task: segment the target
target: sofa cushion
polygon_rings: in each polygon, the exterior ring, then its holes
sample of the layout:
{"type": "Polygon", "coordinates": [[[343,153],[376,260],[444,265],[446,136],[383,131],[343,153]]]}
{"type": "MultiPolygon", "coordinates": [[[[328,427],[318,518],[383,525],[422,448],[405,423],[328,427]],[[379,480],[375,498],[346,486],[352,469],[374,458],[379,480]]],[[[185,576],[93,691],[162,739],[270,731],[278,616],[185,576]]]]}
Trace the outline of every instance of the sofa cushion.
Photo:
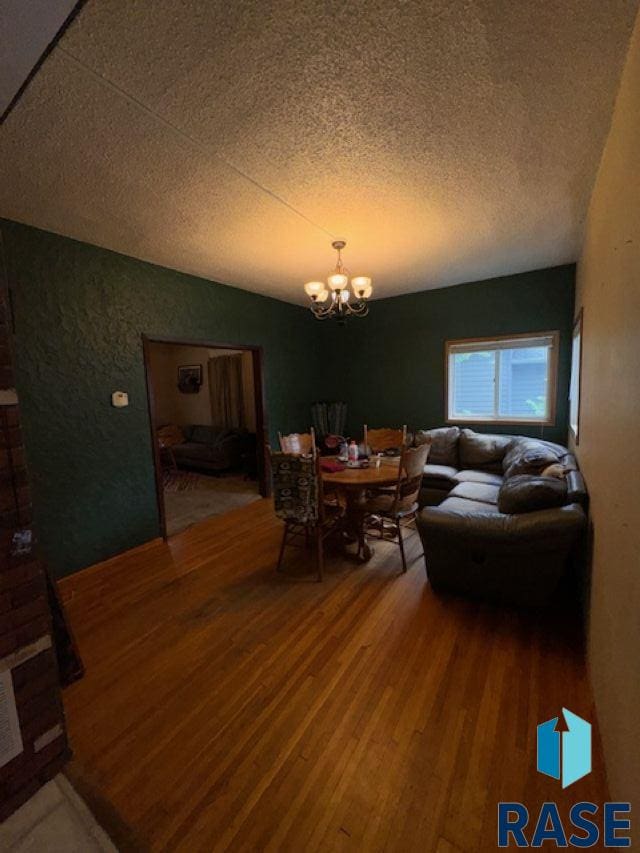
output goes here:
{"type": "Polygon", "coordinates": [[[212,446],[208,444],[197,442],[186,442],[173,448],[174,455],[178,460],[187,459],[210,461],[216,452],[212,446]]]}
{"type": "Polygon", "coordinates": [[[429,506],[436,506],[442,503],[447,497],[449,493],[448,488],[439,488],[423,485],[419,492],[418,500],[420,507],[429,506]]]}
{"type": "Polygon", "coordinates": [[[470,470],[465,470],[457,472],[454,478],[457,483],[468,482],[484,483],[491,485],[500,486],[503,481],[502,475],[487,472],[470,470]]]}
{"type": "Polygon", "coordinates": [[[481,502],[459,497],[447,497],[447,499],[437,506],[437,512],[444,511],[459,514],[467,515],[490,514],[498,514],[498,507],[494,504],[481,502]]]}
{"type": "Polygon", "coordinates": [[[219,429],[210,425],[192,425],[190,436],[190,441],[205,444],[216,444],[224,433],[219,429]]]}
{"type": "Polygon", "coordinates": [[[457,472],[456,468],[449,466],[429,463],[424,466],[423,484],[449,489],[453,488],[456,484],[455,476],[457,472]]]}
{"type": "Polygon", "coordinates": [[[498,493],[498,506],[501,512],[508,514],[526,513],[534,511],[559,507],[565,504],[567,496],[567,486],[565,481],[556,478],[521,474],[505,480],[498,493]]]}
{"type": "Polygon", "coordinates": [[[503,458],[513,441],[513,437],[493,434],[487,434],[477,433],[471,429],[463,428],[461,432],[458,445],[460,464],[462,468],[501,474],[503,458]]]}
{"type": "Polygon", "coordinates": [[[459,484],[450,492],[450,497],[457,497],[497,505],[498,497],[500,486],[467,481],[459,484]]]}
{"type": "Polygon", "coordinates": [[[557,451],[547,444],[533,439],[520,439],[512,445],[505,455],[503,461],[504,474],[505,478],[523,474],[540,474],[546,467],[559,461],[559,457],[557,451]]]}
{"type": "Polygon", "coordinates": [[[417,446],[427,441],[431,440],[431,448],[429,456],[430,463],[437,465],[458,467],[458,441],[460,433],[460,429],[456,426],[444,427],[427,430],[417,430],[414,437],[414,444],[417,446]]]}

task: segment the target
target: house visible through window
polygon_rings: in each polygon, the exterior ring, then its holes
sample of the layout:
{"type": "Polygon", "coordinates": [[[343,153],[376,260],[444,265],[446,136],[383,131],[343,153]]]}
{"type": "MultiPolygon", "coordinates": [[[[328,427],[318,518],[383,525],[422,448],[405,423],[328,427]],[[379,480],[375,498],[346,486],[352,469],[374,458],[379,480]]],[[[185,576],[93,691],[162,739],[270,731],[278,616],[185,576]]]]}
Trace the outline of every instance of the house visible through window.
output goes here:
{"type": "Polygon", "coordinates": [[[489,421],[551,423],[554,417],[558,332],[544,334],[498,338],[490,340],[464,340],[447,342],[448,421],[485,422],[489,421]]]}

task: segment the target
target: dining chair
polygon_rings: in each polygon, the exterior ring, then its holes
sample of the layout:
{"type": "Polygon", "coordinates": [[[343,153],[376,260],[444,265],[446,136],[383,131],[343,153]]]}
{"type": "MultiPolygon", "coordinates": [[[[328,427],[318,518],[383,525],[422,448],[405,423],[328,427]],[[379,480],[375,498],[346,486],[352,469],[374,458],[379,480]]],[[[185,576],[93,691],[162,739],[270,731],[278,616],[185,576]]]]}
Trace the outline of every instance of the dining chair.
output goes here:
{"type": "Polygon", "coordinates": [[[400,450],[407,442],[407,427],[405,424],[401,429],[391,428],[368,429],[365,423],[363,430],[365,448],[370,447],[373,454],[379,453],[394,449],[400,450]]]}
{"type": "Polygon", "coordinates": [[[418,496],[422,481],[423,471],[430,449],[430,442],[416,447],[403,446],[398,471],[398,479],[392,491],[371,493],[363,505],[365,516],[365,527],[378,529],[381,537],[393,541],[397,541],[400,548],[403,573],[407,571],[407,567],[402,530],[402,525],[414,520],[418,510],[418,496]]]}
{"type": "Polygon", "coordinates": [[[293,543],[296,538],[303,537],[306,546],[311,541],[315,544],[317,580],[321,581],[323,577],[324,559],[324,541],[334,530],[340,521],[343,510],[339,505],[330,505],[325,502],[320,467],[320,456],[312,439],[311,451],[308,455],[292,452],[277,452],[270,450],[274,503],[276,515],[284,521],[284,528],[276,570],[281,570],[282,562],[286,546],[293,543]]]}
{"type": "Polygon", "coordinates": [[[293,433],[285,435],[278,431],[279,444],[281,452],[295,454],[309,454],[312,450],[312,446],[315,446],[315,432],[313,426],[308,433],[293,433]]]}
{"type": "Polygon", "coordinates": [[[183,443],[185,439],[181,429],[176,424],[169,424],[157,429],[156,436],[161,460],[168,459],[170,466],[174,472],[178,470],[176,459],[173,450],[173,446],[183,443]]]}

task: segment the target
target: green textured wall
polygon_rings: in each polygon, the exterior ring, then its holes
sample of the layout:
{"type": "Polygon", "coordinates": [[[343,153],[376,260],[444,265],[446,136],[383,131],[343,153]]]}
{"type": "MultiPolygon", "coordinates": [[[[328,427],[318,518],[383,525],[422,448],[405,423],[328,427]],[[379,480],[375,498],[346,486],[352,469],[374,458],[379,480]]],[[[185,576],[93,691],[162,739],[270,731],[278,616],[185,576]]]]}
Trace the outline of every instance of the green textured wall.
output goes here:
{"type": "MultiPolygon", "coordinates": [[[[323,393],[329,397],[337,387],[349,406],[349,426],[352,433],[360,435],[363,422],[373,426],[391,426],[406,423],[413,428],[428,428],[445,423],[444,343],[449,339],[556,330],[561,331],[556,425],[544,428],[544,438],[565,443],[567,435],[567,404],[574,297],[575,266],[569,265],[374,301],[367,318],[349,321],[345,327],[332,326],[324,337],[332,360],[324,375],[323,393]]],[[[540,427],[476,425],[478,432],[513,432],[540,436],[540,427]]]]}
{"type": "MultiPolygon", "coordinates": [[[[556,426],[545,428],[544,437],[564,442],[567,429],[567,395],[574,293],[574,266],[566,266],[372,302],[370,316],[341,327],[315,321],[306,309],[200,279],[15,223],[0,221],[6,268],[13,297],[16,332],[16,371],[32,485],[36,528],[47,559],[59,578],[159,535],[141,335],[264,346],[267,411],[271,432],[307,428],[310,403],[316,399],[345,399],[349,405],[349,428],[356,434],[365,421],[372,426],[407,423],[413,427],[431,427],[444,423],[444,343],[446,339],[560,329],[561,345],[556,426]],[[130,407],[118,411],[109,405],[112,390],[128,390],[130,407]]],[[[517,428],[518,432],[540,433],[540,428],[517,428]]]]}
{"type": "Polygon", "coordinates": [[[12,291],[16,332],[16,379],[22,408],[24,433],[32,484],[35,524],[44,552],[58,578],[159,535],[141,334],[216,342],[254,344],[264,346],[267,411],[271,431],[306,428],[309,418],[309,407],[315,395],[313,356],[321,329],[306,309],[162,268],[115,253],[4,220],[0,224],[9,284],[12,291]],[[129,392],[130,407],[118,410],[109,404],[114,389],[129,392]]]}

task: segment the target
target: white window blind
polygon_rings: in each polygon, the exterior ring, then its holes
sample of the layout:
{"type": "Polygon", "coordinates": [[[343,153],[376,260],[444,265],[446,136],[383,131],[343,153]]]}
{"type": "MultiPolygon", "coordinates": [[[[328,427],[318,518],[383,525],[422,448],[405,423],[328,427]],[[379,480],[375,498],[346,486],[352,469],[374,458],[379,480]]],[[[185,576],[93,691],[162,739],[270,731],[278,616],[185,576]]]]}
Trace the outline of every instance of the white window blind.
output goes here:
{"type": "Polygon", "coordinates": [[[455,421],[484,422],[492,421],[549,423],[553,412],[553,396],[555,392],[555,375],[557,332],[537,335],[498,338],[494,340],[475,340],[448,342],[447,350],[448,419],[455,421]]]}

